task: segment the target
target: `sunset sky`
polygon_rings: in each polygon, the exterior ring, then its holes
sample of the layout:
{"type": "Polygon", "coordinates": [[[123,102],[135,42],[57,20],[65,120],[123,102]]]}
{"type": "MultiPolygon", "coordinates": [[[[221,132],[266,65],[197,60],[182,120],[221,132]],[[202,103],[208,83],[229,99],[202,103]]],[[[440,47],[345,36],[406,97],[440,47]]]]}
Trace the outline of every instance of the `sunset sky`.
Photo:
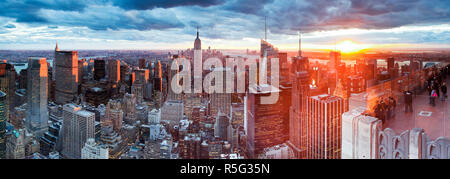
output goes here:
{"type": "Polygon", "coordinates": [[[192,48],[197,25],[199,26],[203,49],[209,47],[216,49],[259,49],[260,38],[264,38],[264,17],[267,16],[268,32],[268,41],[281,49],[296,50],[298,40],[297,31],[303,31],[303,47],[307,49],[330,49],[343,42],[350,42],[369,48],[389,47],[404,48],[450,48],[450,1],[446,0],[304,0],[201,0],[194,1],[176,0],[25,0],[0,0],[0,49],[53,49],[56,40],[62,50],[81,49],[181,49],[192,48]]]}

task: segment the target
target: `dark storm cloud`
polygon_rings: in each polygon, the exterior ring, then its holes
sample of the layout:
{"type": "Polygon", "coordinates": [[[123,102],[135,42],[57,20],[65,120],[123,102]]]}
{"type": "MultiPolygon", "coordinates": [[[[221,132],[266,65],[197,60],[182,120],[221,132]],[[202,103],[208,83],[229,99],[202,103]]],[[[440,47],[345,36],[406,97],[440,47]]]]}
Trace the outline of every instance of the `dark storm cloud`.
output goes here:
{"type": "Polygon", "coordinates": [[[130,10],[130,9],[139,10],[145,10],[157,8],[169,8],[183,6],[196,6],[207,7],[217,5],[219,5],[225,2],[225,0],[112,0],[113,4],[118,6],[122,8],[130,10]]]}
{"type": "Polygon", "coordinates": [[[47,9],[69,11],[79,11],[83,10],[86,6],[83,0],[76,0],[78,1],[72,0],[25,0],[21,1],[13,0],[0,0],[0,16],[15,18],[17,22],[34,23],[38,23],[47,22],[46,19],[40,16],[39,11],[42,9],[47,9]]]}
{"type": "Polygon", "coordinates": [[[374,29],[394,28],[405,25],[429,23],[444,23],[450,21],[450,1],[446,0],[379,0],[375,1],[359,0],[325,0],[303,1],[275,0],[273,2],[265,4],[263,8],[251,14],[268,16],[269,22],[275,33],[292,33],[297,30],[300,30],[308,32],[312,31],[331,30],[351,28],[374,29]]]}
{"type": "MultiPolygon", "coordinates": [[[[450,21],[450,0],[444,0],[314,0],[26,0],[22,1],[10,0],[0,0],[0,16],[12,18],[17,22],[40,24],[48,26],[68,26],[87,27],[94,30],[105,30],[109,29],[116,30],[125,29],[140,30],[180,28],[194,28],[198,26],[220,32],[228,26],[227,37],[238,36],[237,38],[246,36],[260,30],[265,16],[267,16],[270,32],[280,34],[294,34],[299,30],[306,32],[352,28],[373,29],[382,29],[414,24],[433,23],[446,23],[450,21]],[[186,17],[177,17],[176,13],[186,17]]],[[[212,38],[222,37],[217,35],[212,38]]]]}

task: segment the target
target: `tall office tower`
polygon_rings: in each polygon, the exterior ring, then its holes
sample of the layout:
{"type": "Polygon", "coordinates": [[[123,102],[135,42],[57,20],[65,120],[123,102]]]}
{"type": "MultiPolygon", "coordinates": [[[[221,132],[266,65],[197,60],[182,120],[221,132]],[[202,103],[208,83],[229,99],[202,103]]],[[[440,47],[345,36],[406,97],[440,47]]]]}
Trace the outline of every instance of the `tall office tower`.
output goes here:
{"type": "Polygon", "coordinates": [[[144,59],[139,59],[138,63],[138,67],[141,69],[145,69],[146,67],[146,60],[144,59]]]}
{"type": "Polygon", "coordinates": [[[231,122],[230,117],[223,113],[219,113],[217,117],[216,118],[214,128],[214,136],[219,138],[222,140],[231,141],[231,122]]]}
{"type": "Polygon", "coordinates": [[[112,83],[118,83],[120,80],[121,75],[120,70],[120,60],[109,60],[108,63],[108,81],[112,83]]]}
{"type": "Polygon", "coordinates": [[[24,159],[25,157],[25,131],[22,129],[18,129],[20,130],[14,130],[12,131],[12,135],[10,136],[6,145],[6,158],[9,159],[24,159]]]}
{"type": "Polygon", "coordinates": [[[78,93],[78,81],[79,83],[78,74],[78,51],[55,51],[55,66],[56,70],[55,77],[55,103],[62,105],[71,102],[77,97],[78,93]]]}
{"type": "Polygon", "coordinates": [[[21,89],[26,89],[27,87],[27,69],[24,69],[20,71],[19,74],[19,78],[18,80],[19,84],[18,88],[21,89]]]}
{"type": "Polygon", "coordinates": [[[45,58],[36,58],[32,57],[28,59],[28,67],[27,98],[27,111],[25,127],[38,138],[42,136],[46,132],[48,128],[48,110],[47,106],[48,94],[48,76],[47,63],[45,58]]]}
{"type": "Polygon", "coordinates": [[[263,152],[263,149],[284,143],[288,138],[288,133],[286,125],[283,120],[283,106],[281,101],[279,100],[274,104],[263,104],[260,98],[269,96],[275,93],[280,93],[279,89],[270,85],[262,86],[255,86],[249,86],[249,93],[245,100],[246,110],[246,122],[243,124],[246,125],[247,141],[247,152],[250,158],[254,158],[263,152]]]}
{"type": "Polygon", "coordinates": [[[328,62],[329,67],[329,71],[332,70],[336,71],[341,62],[341,52],[339,51],[330,51],[329,60],[329,64],[328,62]]]}
{"type": "Polygon", "coordinates": [[[387,59],[387,69],[391,79],[397,78],[398,74],[398,72],[396,68],[395,67],[395,59],[392,57],[388,58],[387,59]]]}
{"type": "Polygon", "coordinates": [[[94,62],[94,78],[95,80],[99,80],[105,77],[106,72],[105,71],[105,60],[101,59],[95,59],[94,62]]]}
{"type": "Polygon", "coordinates": [[[123,107],[124,117],[124,122],[131,125],[134,125],[136,121],[136,96],[133,94],[128,94],[128,93],[124,95],[122,107],[123,107]]]}
{"type": "Polygon", "coordinates": [[[195,39],[194,46],[194,52],[193,56],[194,60],[194,64],[195,68],[191,68],[193,69],[194,89],[193,93],[202,93],[203,91],[203,85],[202,81],[203,77],[203,62],[201,46],[201,41],[199,37],[198,27],[197,29],[197,38],[195,39]]]}
{"type": "Polygon", "coordinates": [[[94,126],[95,118],[95,114],[82,109],[81,106],[76,105],[71,103],[63,105],[63,110],[62,143],[62,149],[61,153],[65,158],[76,159],[81,159],[81,150],[88,138],[94,138],[95,127],[94,126]]]}
{"type": "Polygon", "coordinates": [[[147,86],[149,78],[149,70],[147,69],[135,69],[133,72],[133,82],[131,88],[131,93],[135,95],[138,104],[142,103],[143,101],[145,91],[145,87],[147,86]]]}
{"type": "Polygon", "coordinates": [[[16,72],[14,68],[14,65],[2,62],[0,64],[0,90],[4,92],[6,94],[5,109],[7,109],[5,112],[6,121],[10,121],[10,113],[14,108],[15,84],[16,72]]]}
{"type": "Polygon", "coordinates": [[[290,79],[292,80],[292,87],[291,102],[289,128],[289,138],[288,145],[292,148],[295,158],[301,158],[301,157],[306,149],[306,125],[308,108],[308,98],[310,94],[310,89],[309,85],[310,83],[310,79],[308,71],[309,67],[309,61],[307,57],[300,56],[293,59],[293,62],[290,74],[291,75],[290,79]]]}
{"type": "Polygon", "coordinates": [[[83,60],[78,60],[78,77],[76,77],[80,80],[78,82],[79,86],[84,80],[83,75],[83,68],[84,70],[83,64],[84,62],[82,61],[86,59],[81,59],[83,60]]]}
{"type": "MultiPolygon", "coordinates": [[[[231,93],[227,93],[226,90],[227,89],[226,84],[224,81],[217,81],[215,80],[213,85],[218,85],[222,84],[223,88],[222,92],[216,92],[212,93],[209,95],[210,99],[210,115],[215,117],[215,115],[216,117],[220,111],[228,116],[230,116],[231,101],[231,93]]],[[[222,73],[224,78],[229,70],[232,70],[228,68],[222,68],[220,69],[214,69],[214,70],[222,73]]]]}
{"type": "Polygon", "coordinates": [[[110,99],[106,107],[106,115],[105,120],[102,125],[102,126],[106,126],[109,125],[113,127],[114,131],[115,131],[119,132],[122,127],[123,114],[121,102],[118,100],[114,100],[110,99]]]}
{"type": "Polygon", "coordinates": [[[81,159],[107,159],[109,158],[108,149],[104,146],[96,143],[94,138],[89,138],[82,149],[81,155],[81,159]]]}
{"type": "Polygon", "coordinates": [[[290,65],[288,61],[287,53],[285,52],[283,53],[278,53],[279,62],[280,68],[280,82],[283,83],[288,83],[290,82],[290,78],[289,69],[290,65]]]}
{"type": "MultiPolygon", "coordinates": [[[[172,81],[175,79],[177,81],[178,81],[180,77],[179,75],[180,67],[176,61],[175,60],[171,62],[174,63],[176,63],[177,67],[177,69],[175,70],[173,70],[170,68],[168,70],[168,82],[169,80],[168,86],[168,90],[167,99],[170,100],[181,100],[182,98],[182,93],[178,94],[174,92],[171,85],[172,85],[172,81]]],[[[173,65],[172,63],[170,66],[171,67],[171,65],[173,65]]],[[[184,81],[183,82],[184,84],[184,81]]]]}
{"type": "Polygon", "coordinates": [[[374,85],[375,85],[376,80],[377,66],[377,60],[375,59],[367,59],[365,60],[366,66],[365,70],[364,68],[364,73],[366,81],[366,87],[370,87],[374,85]]]}
{"type": "Polygon", "coordinates": [[[4,92],[0,91],[0,159],[4,159],[5,158],[6,148],[6,108],[6,95],[4,92]]]}
{"type": "Polygon", "coordinates": [[[302,158],[313,159],[339,159],[341,156],[342,130],[342,115],[344,112],[344,102],[342,98],[334,96],[330,96],[325,94],[326,95],[321,95],[310,97],[308,104],[308,120],[306,124],[306,129],[307,133],[306,142],[307,146],[306,151],[306,155],[302,158]]]}
{"type": "Polygon", "coordinates": [[[162,77],[162,73],[161,64],[159,60],[156,64],[155,62],[153,73],[154,71],[153,78],[153,87],[152,97],[153,101],[155,104],[156,108],[160,109],[159,108],[163,105],[163,96],[162,94],[163,90],[162,77]]]}

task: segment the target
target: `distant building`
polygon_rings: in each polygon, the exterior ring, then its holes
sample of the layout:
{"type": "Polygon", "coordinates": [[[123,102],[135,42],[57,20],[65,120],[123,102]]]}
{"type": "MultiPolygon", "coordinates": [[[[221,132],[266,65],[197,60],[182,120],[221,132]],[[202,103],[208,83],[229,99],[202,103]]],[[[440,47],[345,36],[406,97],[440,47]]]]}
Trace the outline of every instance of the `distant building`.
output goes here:
{"type": "Polygon", "coordinates": [[[108,60],[108,81],[114,83],[118,83],[120,80],[121,75],[120,64],[120,60],[108,60]]]}
{"type": "Polygon", "coordinates": [[[0,91],[0,159],[4,159],[5,158],[6,144],[6,110],[7,112],[6,105],[6,95],[4,92],[0,91]]]}
{"type": "Polygon", "coordinates": [[[81,107],[74,104],[65,104],[63,107],[63,124],[62,128],[63,132],[62,137],[62,155],[66,158],[70,158],[77,159],[81,158],[81,151],[83,146],[88,138],[94,138],[94,134],[95,130],[94,126],[95,118],[95,114],[82,109],[81,107]]]}
{"type": "Polygon", "coordinates": [[[149,70],[147,69],[135,69],[133,72],[133,77],[131,89],[131,93],[135,95],[136,97],[137,103],[142,103],[143,101],[147,85],[149,81],[149,70]]]}
{"type": "Polygon", "coordinates": [[[6,94],[5,109],[7,109],[5,112],[5,117],[7,121],[10,121],[10,111],[12,111],[15,106],[15,98],[14,100],[15,92],[15,86],[16,72],[14,66],[14,65],[8,63],[2,62],[0,64],[0,91],[4,92],[6,94]]]}
{"type": "Polygon", "coordinates": [[[102,126],[111,125],[115,131],[120,131],[120,130],[122,127],[123,116],[124,112],[122,110],[122,106],[120,101],[110,99],[106,107],[106,116],[105,116],[102,126]]]}
{"type": "Polygon", "coordinates": [[[261,159],[290,159],[293,154],[291,154],[291,151],[288,145],[284,144],[279,144],[281,145],[272,146],[274,147],[265,148],[263,152],[258,158],[261,159]]]}
{"type": "Polygon", "coordinates": [[[54,65],[55,71],[55,102],[62,105],[73,101],[77,97],[78,93],[78,86],[79,82],[78,75],[78,51],[56,51],[55,54],[55,67],[54,65]]]}
{"type": "Polygon", "coordinates": [[[168,101],[166,102],[165,102],[161,109],[161,120],[170,122],[170,124],[175,125],[177,125],[183,118],[183,109],[184,111],[183,102],[181,101],[168,101]]]}
{"type": "Polygon", "coordinates": [[[6,158],[9,159],[24,159],[25,157],[25,133],[24,129],[20,129],[18,130],[14,130],[13,129],[12,134],[9,138],[6,147],[6,158]]]}
{"type": "Polygon", "coordinates": [[[105,60],[101,59],[95,59],[94,62],[94,78],[95,80],[99,80],[104,78],[106,74],[105,67],[105,60]]]}
{"type": "Polygon", "coordinates": [[[93,138],[89,138],[82,149],[81,155],[81,159],[107,159],[109,158],[108,149],[105,147],[101,145],[97,144],[93,138]]]}
{"type": "Polygon", "coordinates": [[[128,93],[124,95],[123,102],[122,106],[124,114],[124,122],[130,125],[134,125],[136,121],[136,96],[132,94],[128,94],[128,93]]]}
{"type": "Polygon", "coordinates": [[[27,102],[27,111],[25,127],[37,137],[41,137],[48,129],[48,111],[47,107],[48,91],[48,76],[47,63],[45,58],[29,58],[28,69],[28,75],[27,102]]]}
{"type": "Polygon", "coordinates": [[[214,127],[214,136],[219,138],[222,140],[230,141],[231,143],[231,128],[232,128],[230,119],[226,114],[219,112],[218,117],[217,115],[214,127]]]}

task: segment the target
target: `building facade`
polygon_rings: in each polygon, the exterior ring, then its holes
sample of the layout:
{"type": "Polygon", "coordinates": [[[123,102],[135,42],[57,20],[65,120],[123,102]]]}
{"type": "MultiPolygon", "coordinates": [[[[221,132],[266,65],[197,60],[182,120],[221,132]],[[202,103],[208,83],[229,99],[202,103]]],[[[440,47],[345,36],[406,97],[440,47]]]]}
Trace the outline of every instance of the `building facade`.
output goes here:
{"type": "Polygon", "coordinates": [[[66,158],[77,159],[81,159],[81,151],[86,141],[90,138],[94,138],[95,129],[94,125],[95,119],[95,114],[82,109],[81,107],[74,104],[64,104],[63,109],[62,144],[62,155],[66,158]]]}
{"type": "Polygon", "coordinates": [[[55,102],[62,105],[73,101],[77,97],[78,93],[78,85],[79,81],[78,76],[78,51],[56,51],[55,54],[55,67],[54,65],[55,71],[55,102]]]}
{"type": "Polygon", "coordinates": [[[48,129],[48,111],[47,107],[48,93],[48,74],[47,63],[45,58],[28,58],[28,66],[27,99],[27,110],[25,127],[37,137],[41,137],[48,129]]]}

